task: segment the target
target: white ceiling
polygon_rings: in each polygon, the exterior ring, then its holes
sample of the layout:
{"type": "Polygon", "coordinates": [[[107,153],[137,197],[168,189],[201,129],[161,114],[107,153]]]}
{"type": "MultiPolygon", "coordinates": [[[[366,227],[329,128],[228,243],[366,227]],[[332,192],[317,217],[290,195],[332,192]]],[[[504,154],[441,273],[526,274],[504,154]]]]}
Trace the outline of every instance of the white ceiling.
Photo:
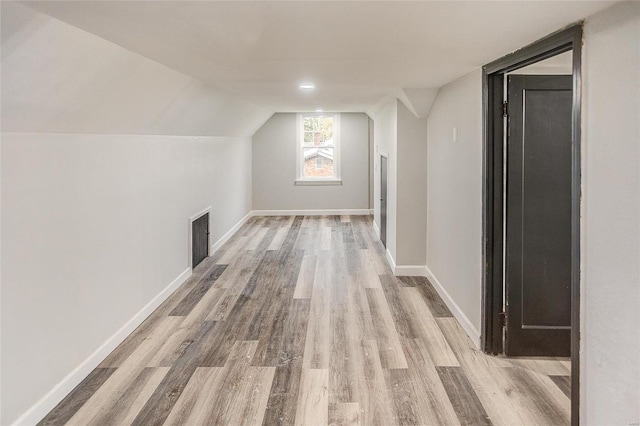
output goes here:
{"type": "Polygon", "coordinates": [[[352,1],[83,1],[38,1],[25,3],[35,9],[99,36],[238,97],[277,112],[323,109],[327,111],[366,111],[382,98],[391,95],[402,96],[402,88],[415,95],[421,92],[412,89],[433,89],[565,26],[588,16],[612,4],[604,1],[435,1],[417,2],[386,1],[376,2],[352,1]],[[316,90],[304,92],[297,88],[300,82],[314,82],[317,86],[316,90]]]}

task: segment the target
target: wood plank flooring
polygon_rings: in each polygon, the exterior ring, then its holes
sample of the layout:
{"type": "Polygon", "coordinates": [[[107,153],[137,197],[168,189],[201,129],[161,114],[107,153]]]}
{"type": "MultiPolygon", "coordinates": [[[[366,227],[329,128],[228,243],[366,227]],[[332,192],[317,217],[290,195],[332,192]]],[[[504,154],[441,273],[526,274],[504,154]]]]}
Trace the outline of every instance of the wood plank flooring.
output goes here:
{"type": "Polygon", "coordinates": [[[570,423],[569,364],[562,358],[511,359],[487,356],[476,349],[428,281],[419,277],[394,277],[385,260],[383,247],[374,235],[369,216],[255,217],[248,221],[227,244],[195,269],[192,277],[167,300],[92,373],[39,423],[43,425],[394,425],[561,425],[570,423]]]}

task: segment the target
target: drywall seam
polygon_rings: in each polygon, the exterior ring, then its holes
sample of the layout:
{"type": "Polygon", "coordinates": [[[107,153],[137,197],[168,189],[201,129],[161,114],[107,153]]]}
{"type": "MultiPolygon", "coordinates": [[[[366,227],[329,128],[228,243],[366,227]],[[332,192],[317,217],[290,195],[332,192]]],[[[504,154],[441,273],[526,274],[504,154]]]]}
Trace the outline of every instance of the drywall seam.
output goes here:
{"type": "Polygon", "coordinates": [[[436,290],[454,316],[461,325],[476,347],[476,348],[480,349],[480,333],[445,289],[444,287],[435,276],[428,266],[425,266],[426,277],[436,290]]]}
{"type": "Polygon", "coordinates": [[[37,402],[11,424],[18,425],[29,425],[38,423],[42,419],[80,383],[118,346],[159,306],[192,275],[191,268],[187,268],[164,289],[149,302],[115,333],[109,338],[84,361],[66,376],[37,402]]]}

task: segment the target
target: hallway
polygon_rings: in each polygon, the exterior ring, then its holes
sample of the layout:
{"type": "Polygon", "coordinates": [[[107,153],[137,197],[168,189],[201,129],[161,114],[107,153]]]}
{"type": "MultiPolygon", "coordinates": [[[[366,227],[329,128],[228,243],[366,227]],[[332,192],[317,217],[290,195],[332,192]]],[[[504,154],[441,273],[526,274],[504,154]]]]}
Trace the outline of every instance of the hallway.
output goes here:
{"type": "Polygon", "coordinates": [[[569,359],[510,359],[489,357],[476,349],[431,285],[422,277],[394,277],[386,262],[383,249],[372,229],[370,216],[252,217],[229,242],[194,270],[194,274],[39,424],[115,425],[284,424],[438,425],[442,424],[549,425],[570,424],[569,359]]]}

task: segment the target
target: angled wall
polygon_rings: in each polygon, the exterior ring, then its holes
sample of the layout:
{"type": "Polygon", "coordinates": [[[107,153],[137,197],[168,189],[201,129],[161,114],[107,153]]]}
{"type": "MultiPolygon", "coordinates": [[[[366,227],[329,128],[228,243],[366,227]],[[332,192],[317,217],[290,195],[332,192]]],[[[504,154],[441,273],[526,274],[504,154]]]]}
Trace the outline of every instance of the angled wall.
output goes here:
{"type": "Polygon", "coordinates": [[[2,131],[17,132],[140,134],[203,136],[251,136],[269,116],[270,112],[249,103],[229,96],[194,79],[89,33],[12,2],[2,2],[2,79],[2,131]]]}
{"type": "Polygon", "coordinates": [[[21,4],[2,2],[2,129],[1,149],[1,298],[2,413],[0,424],[10,424],[23,414],[25,423],[34,423],[79,382],[123,335],[122,327],[134,327],[144,316],[138,315],[145,306],[149,309],[189,275],[188,240],[188,218],[211,205],[211,243],[217,241],[251,210],[251,135],[271,113],[226,95],[195,80],[95,36],[34,11],[21,4]]]}

